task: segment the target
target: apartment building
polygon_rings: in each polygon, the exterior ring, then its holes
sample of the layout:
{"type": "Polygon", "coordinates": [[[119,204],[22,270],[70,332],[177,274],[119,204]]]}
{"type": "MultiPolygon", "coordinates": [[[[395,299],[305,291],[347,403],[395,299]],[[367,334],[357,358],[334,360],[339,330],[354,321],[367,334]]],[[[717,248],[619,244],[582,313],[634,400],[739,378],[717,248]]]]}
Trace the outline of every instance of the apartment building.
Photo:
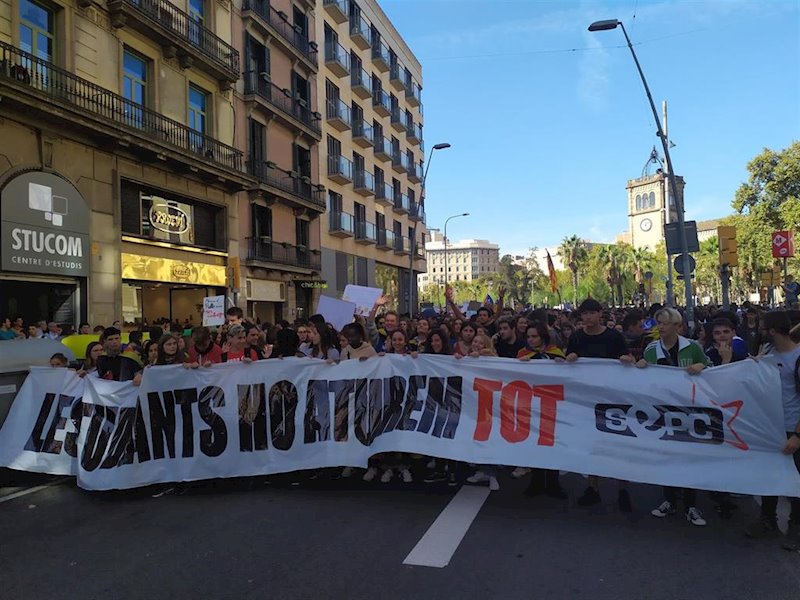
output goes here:
{"type": "Polygon", "coordinates": [[[327,217],[321,228],[322,276],[329,287],[322,293],[338,296],[349,283],[380,287],[389,294],[391,305],[405,312],[409,310],[409,288],[417,274],[425,270],[424,241],[425,237],[424,214],[420,204],[424,157],[421,92],[422,88],[421,65],[374,0],[317,0],[316,34],[323,51],[318,78],[318,104],[323,115],[321,148],[323,185],[327,188],[327,217]]]}
{"type": "Polygon", "coordinates": [[[457,281],[472,281],[490,274],[497,272],[499,261],[499,246],[486,240],[470,239],[463,240],[453,243],[448,240],[445,248],[445,239],[437,229],[430,229],[431,240],[425,244],[427,272],[418,276],[418,281],[420,288],[432,284],[442,284],[457,281]]]}
{"type": "Polygon", "coordinates": [[[0,127],[0,205],[0,314],[20,315],[28,322],[44,318],[72,325],[84,320],[104,325],[122,317],[128,327],[162,318],[201,321],[202,298],[235,288],[240,250],[238,193],[254,186],[246,172],[243,153],[235,148],[233,90],[243,71],[239,53],[231,43],[232,5],[212,0],[107,0],[0,0],[0,96],[3,100],[0,127]]]}
{"type": "Polygon", "coordinates": [[[325,190],[319,179],[319,143],[322,138],[321,115],[318,111],[317,85],[319,54],[315,39],[317,15],[313,0],[234,0],[233,37],[243,59],[242,78],[236,86],[234,96],[237,147],[244,149],[246,171],[255,180],[239,201],[239,229],[242,264],[239,303],[251,317],[270,323],[308,316],[315,308],[320,288],[325,285],[320,279],[320,218],[326,210],[325,190]]]}

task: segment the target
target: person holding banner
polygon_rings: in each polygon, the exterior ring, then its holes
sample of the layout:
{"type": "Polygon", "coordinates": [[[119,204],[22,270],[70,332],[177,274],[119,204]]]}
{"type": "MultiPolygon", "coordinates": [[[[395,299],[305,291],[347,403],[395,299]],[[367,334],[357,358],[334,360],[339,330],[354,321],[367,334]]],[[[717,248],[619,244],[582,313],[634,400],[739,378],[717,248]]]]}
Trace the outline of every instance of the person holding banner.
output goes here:
{"type": "Polygon", "coordinates": [[[471,351],[471,345],[473,340],[477,333],[477,329],[473,322],[467,322],[462,325],[460,333],[459,339],[454,346],[454,354],[457,356],[467,356],[471,351]]]}
{"type": "Polygon", "coordinates": [[[104,353],[97,360],[97,366],[96,375],[102,379],[116,381],[132,381],[133,385],[138,386],[141,382],[143,366],[138,355],[134,353],[122,353],[121,334],[120,330],[114,327],[108,327],[103,332],[104,353]]]}
{"type": "MultiPolygon", "coordinates": [[[[683,322],[683,316],[675,308],[662,308],[655,315],[660,339],[652,342],[645,349],[643,358],[636,363],[639,368],[652,364],[682,368],[692,375],[698,374],[711,363],[700,346],[689,339],[679,335],[683,322]]],[[[696,526],[705,526],[707,523],[700,510],[696,506],[696,490],[683,487],[683,496],[686,520],[696,526]]],[[[665,500],[656,508],[651,511],[652,516],[663,518],[676,514],[677,488],[664,486],[665,500]]]]}
{"type": "Polygon", "coordinates": [[[210,329],[207,327],[195,327],[192,333],[193,343],[189,350],[189,361],[192,366],[201,366],[205,367],[222,362],[222,349],[213,341],[210,329]]]}
{"type": "MultiPolygon", "coordinates": [[[[624,360],[626,362],[634,362],[634,357],[630,355],[624,338],[621,333],[614,329],[610,329],[601,323],[603,309],[601,304],[595,299],[590,298],[583,301],[577,310],[584,327],[573,332],[568,339],[565,360],[569,362],[575,362],[580,357],[624,360]]],[[[599,492],[599,479],[591,474],[588,479],[588,485],[582,496],[578,500],[578,505],[584,507],[592,506],[601,503],[601,498],[599,492]]],[[[621,511],[629,513],[632,509],[629,492],[623,486],[618,491],[618,505],[621,511]]]]}
{"type": "Polygon", "coordinates": [[[235,362],[250,363],[259,360],[258,354],[254,349],[247,346],[246,334],[244,326],[236,324],[229,327],[227,335],[227,340],[222,349],[221,358],[221,362],[235,362]]]}
{"type": "Polygon", "coordinates": [[[337,348],[337,337],[327,323],[321,326],[309,325],[310,333],[310,340],[312,345],[309,357],[312,358],[325,360],[331,362],[337,362],[340,358],[340,354],[337,348]]]}
{"type": "MultiPolygon", "coordinates": [[[[774,365],[780,370],[780,375],[785,426],[787,440],[782,450],[784,454],[792,455],[798,471],[800,473],[800,346],[790,338],[791,322],[787,312],[774,311],[765,314],[761,322],[761,333],[764,340],[772,344],[773,351],[760,360],[774,365]]],[[[775,537],[781,534],[777,524],[777,497],[761,497],[761,516],[759,521],[746,528],[745,533],[748,537],[755,538],[775,537]]],[[[800,498],[790,498],[791,510],[787,543],[783,546],[789,550],[800,551],[800,498]]]]}

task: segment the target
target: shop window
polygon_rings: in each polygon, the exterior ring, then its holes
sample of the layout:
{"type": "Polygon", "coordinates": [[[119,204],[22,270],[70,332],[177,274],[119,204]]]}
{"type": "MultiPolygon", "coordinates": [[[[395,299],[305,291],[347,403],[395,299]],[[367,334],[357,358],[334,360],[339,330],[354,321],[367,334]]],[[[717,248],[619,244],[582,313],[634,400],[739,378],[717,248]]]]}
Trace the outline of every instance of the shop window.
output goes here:
{"type": "Polygon", "coordinates": [[[190,200],[155,188],[140,186],[132,182],[123,181],[121,187],[121,229],[124,234],[181,245],[193,246],[216,250],[226,250],[226,212],[224,207],[190,200]]]}

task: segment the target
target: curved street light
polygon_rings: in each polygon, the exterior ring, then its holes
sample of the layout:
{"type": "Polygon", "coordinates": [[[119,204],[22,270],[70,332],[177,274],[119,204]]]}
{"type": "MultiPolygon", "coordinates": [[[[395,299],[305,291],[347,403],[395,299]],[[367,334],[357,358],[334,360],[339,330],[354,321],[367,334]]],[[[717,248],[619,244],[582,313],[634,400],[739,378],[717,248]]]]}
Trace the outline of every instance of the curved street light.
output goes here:
{"type": "Polygon", "coordinates": [[[462,213],[460,214],[452,215],[445,220],[444,227],[444,253],[445,285],[446,290],[448,283],[448,274],[449,270],[448,257],[448,249],[447,226],[448,222],[452,219],[461,217],[465,217],[470,216],[470,213],[462,213]]]}
{"type": "MultiPolygon", "coordinates": [[[[410,241],[411,251],[409,275],[410,273],[409,290],[409,314],[413,317],[415,310],[415,297],[417,294],[417,281],[414,272],[414,264],[416,252],[416,245],[417,221],[415,221],[412,230],[412,236],[410,241]]],[[[424,208],[426,181],[432,158],[434,151],[447,149],[451,147],[451,143],[437,143],[431,148],[423,176],[422,180],[420,198],[418,205],[418,209],[421,213],[424,208]]]]}
{"type": "Polygon", "coordinates": [[[669,186],[673,193],[678,222],[682,262],[683,263],[686,318],[691,329],[694,321],[693,294],[692,296],[690,257],[688,250],[688,241],[684,224],[684,204],[682,194],[678,193],[679,189],[676,184],[672,163],[669,151],[669,142],[664,132],[648,85],[630,39],[622,22],[616,19],[595,21],[587,28],[590,32],[610,30],[619,27],[622,31],[645,89],[652,110],[657,129],[657,135],[661,141],[667,167],[667,174],[669,182],[669,186]]]}

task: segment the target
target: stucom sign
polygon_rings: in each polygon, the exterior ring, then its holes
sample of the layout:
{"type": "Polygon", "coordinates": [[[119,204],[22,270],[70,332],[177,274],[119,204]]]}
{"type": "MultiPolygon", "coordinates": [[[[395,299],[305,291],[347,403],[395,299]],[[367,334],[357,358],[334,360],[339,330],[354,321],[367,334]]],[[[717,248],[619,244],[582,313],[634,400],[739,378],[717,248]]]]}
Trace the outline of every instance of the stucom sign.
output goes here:
{"type": "Polygon", "coordinates": [[[50,173],[34,171],[21,174],[9,181],[0,194],[0,242],[3,270],[59,275],[88,276],[90,271],[89,223],[90,215],[86,202],[76,188],[62,178],[50,173]]]}

